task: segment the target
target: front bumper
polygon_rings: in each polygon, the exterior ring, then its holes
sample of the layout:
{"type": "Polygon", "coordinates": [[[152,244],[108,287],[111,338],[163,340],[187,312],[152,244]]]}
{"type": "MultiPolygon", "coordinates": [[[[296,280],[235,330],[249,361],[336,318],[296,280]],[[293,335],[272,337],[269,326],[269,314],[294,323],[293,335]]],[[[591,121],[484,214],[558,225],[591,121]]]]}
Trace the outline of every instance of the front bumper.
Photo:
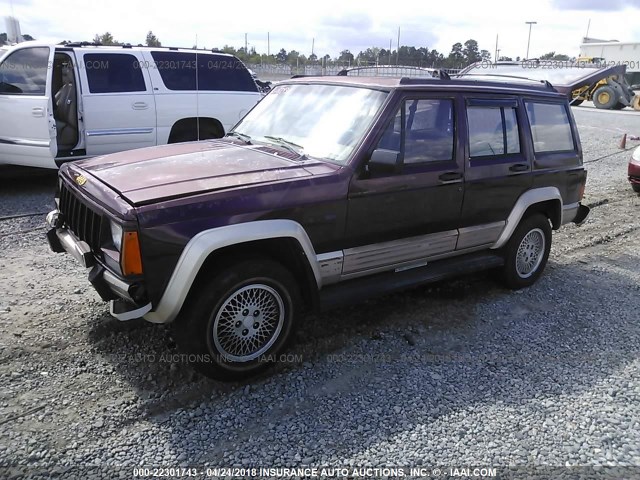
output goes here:
{"type": "Polygon", "coordinates": [[[47,215],[47,224],[51,227],[47,234],[49,245],[52,251],[58,253],[68,253],[80,263],[84,268],[91,268],[88,278],[93,287],[104,301],[110,301],[110,312],[116,318],[123,321],[141,317],[150,311],[152,307],[151,302],[139,301],[145,297],[138,283],[125,281],[114,274],[96,261],[96,259],[87,243],[78,239],[74,234],[63,226],[58,211],[54,210],[47,215]]]}

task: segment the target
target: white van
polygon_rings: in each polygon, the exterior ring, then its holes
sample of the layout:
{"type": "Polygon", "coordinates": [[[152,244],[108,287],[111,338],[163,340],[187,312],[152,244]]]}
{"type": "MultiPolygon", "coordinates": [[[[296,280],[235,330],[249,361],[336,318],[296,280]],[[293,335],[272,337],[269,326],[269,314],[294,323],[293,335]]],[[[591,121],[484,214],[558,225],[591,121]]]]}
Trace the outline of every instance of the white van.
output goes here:
{"type": "Polygon", "coordinates": [[[34,41],[21,43],[0,54],[0,163],[49,168],[56,168],[66,161],[132,149],[170,143],[221,137],[261,99],[259,88],[242,62],[232,55],[202,50],[121,46],[97,46],[86,43],[54,45],[34,41]]]}

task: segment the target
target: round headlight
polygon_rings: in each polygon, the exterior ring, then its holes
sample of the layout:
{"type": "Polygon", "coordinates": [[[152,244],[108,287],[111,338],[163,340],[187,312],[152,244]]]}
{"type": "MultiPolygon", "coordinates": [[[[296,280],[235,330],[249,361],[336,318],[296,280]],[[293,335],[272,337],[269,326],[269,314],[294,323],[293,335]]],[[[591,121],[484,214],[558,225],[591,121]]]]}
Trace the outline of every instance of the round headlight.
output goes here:
{"type": "Polygon", "coordinates": [[[639,164],[640,164],[640,147],[639,147],[635,149],[632,155],[632,160],[631,158],[632,163],[639,164]]]}
{"type": "Polygon", "coordinates": [[[122,242],[123,230],[122,226],[112,221],[110,223],[112,241],[117,250],[119,251],[121,250],[122,242]]]}

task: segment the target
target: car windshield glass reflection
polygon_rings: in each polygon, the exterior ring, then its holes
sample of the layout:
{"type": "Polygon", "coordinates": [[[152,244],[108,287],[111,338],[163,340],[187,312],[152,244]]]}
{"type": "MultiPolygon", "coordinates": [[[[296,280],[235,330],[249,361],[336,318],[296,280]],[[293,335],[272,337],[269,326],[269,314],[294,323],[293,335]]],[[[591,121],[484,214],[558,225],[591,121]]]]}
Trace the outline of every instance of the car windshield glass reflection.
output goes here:
{"type": "Polygon", "coordinates": [[[314,85],[283,85],[275,88],[238,124],[235,130],[249,136],[256,141],[297,149],[299,154],[345,163],[355,148],[362,139],[389,93],[365,88],[346,86],[314,85]]]}

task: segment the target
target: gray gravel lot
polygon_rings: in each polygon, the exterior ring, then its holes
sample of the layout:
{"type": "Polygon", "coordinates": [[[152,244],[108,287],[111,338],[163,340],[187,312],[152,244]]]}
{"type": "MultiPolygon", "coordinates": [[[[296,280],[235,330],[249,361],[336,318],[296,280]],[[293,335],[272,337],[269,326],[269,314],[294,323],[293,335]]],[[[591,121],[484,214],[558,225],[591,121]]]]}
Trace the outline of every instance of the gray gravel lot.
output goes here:
{"type": "MultiPolygon", "coordinates": [[[[584,227],[568,226],[556,233],[547,272],[534,287],[518,292],[505,291],[486,273],[380,298],[358,306],[308,316],[287,361],[259,378],[243,384],[221,384],[196,375],[179,357],[168,328],[137,321],[121,323],[109,316],[108,307],[91,288],[82,269],[69,256],[50,253],[44,238],[43,215],[0,221],[0,477],[55,470],[64,478],[95,465],[95,475],[132,477],[131,466],[174,466],[423,465],[427,466],[572,465],[632,466],[625,478],[640,478],[640,197],[632,192],[625,177],[629,153],[617,149],[622,133],[640,135],[640,115],[575,108],[589,173],[585,203],[598,203],[584,227]]],[[[51,209],[55,175],[26,175],[0,180],[0,217],[51,209]]]]}

